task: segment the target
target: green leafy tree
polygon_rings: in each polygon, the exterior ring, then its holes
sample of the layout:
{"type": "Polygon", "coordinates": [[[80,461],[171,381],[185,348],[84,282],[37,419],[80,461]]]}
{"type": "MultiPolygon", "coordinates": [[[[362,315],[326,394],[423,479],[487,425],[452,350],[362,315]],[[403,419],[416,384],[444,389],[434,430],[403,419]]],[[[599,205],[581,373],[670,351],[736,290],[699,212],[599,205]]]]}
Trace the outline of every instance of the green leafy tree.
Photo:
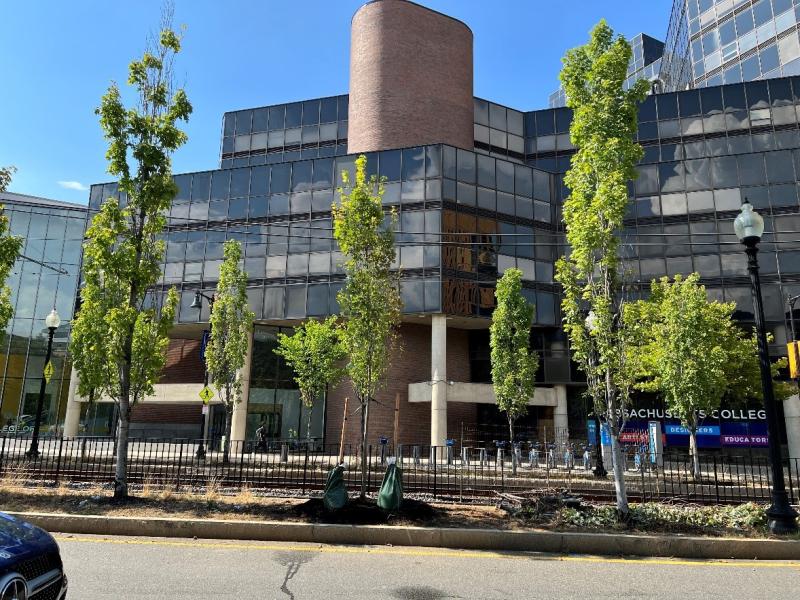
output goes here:
{"type": "Polygon", "coordinates": [[[187,121],[192,109],[183,89],[173,89],[172,62],[181,47],[180,36],[171,29],[167,15],[157,41],[153,40],[141,58],[130,63],[128,82],[139,94],[136,108],[125,108],[118,85],[112,83],[97,110],[108,147],[109,173],[117,177],[123,201],[110,198],[105,201],[87,231],[83,257],[83,286],[80,293],[81,309],[72,323],[71,351],[75,367],[79,374],[79,393],[83,395],[104,394],[118,404],[118,414],[114,498],[127,498],[127,458],[129,423],[132,407],[151,393],[165,362],[165,353],[178,299],[177,292],[173,288],[160,300],[147,292],[159,279],[165,244],[159,237],[166,224],[165,216],[178,189],[171,176],[171,154],[186,142],[187,136],[177,125],[178,121],[187,121]]]}
{"type": "MultiPolygon", "coordinates": [[[[530,349],[530,334],[535,308],[522,296],[522,271],[514,267],[506,271],[496,285],[496,294],[497,304],[492,316],[490,331],[492,379],[498,408],[506,413],[509,428],[510,442],[514,443],[514,425],[516,420],[527,412],[528,402],[535,392],[535,379],[539,364],[538,354],[530,349]]],[[[512,453],[512,464],[515,475],[517,466],[516,453],[512,453]]]]}
{"type": "Polygon", "coordinates": [[[345,352],[340,340],[340,335],[336,317],[332,316],[323,321],[309,320],[295,328],[292,335],[278,334],[279,347],[274,352],[280,356],[293,368],[295,381],[298,386],[302,402],[308,408],[306,437],[310,439],[314,399],[325,393],[329,387],[337,386],[344,374],[343,362],[345,358],[345,352]]]}
{"type": "MultiPolygon", "coordinates": [[[[626,320],[636,331],[637,346],[632,350],[640,354],[641,381],[636,385],[640,390],[660,393],[671,411],[689,431],[693,476],[700,479],[701,473],[697,440],[697,430],[704,415],[718,409],[726,397],[734,403],[762,396],[756,336],[747,334],[732,318],[737,304],[708,300],[705,286],[699,284],[700,274],[694,273],[686,277],[677,274],[671,283],[668,276],[652,282],[650,298],[627,305],[626,320]]],[[[783,365],[783,360],[772,364],[774,377],[783,365]]]]}
{"type": "Polygon", "coordinates": [[[236,405],[241,402],[242,396],[241,370],[245,364],[252,327],[256,315],[249,309],[247,294],[247,276],[241,267],[242,257],[241,243],[232,239],[225,242],[223,249],[223,261],[220,267],[220,273],[210,317],[210,333],[205,352],[205,358],[211,381],[218,391],[221,400],[225,408],[225,443],[223,449],[223,462],[227,463],[229,459],[232,416],[236,405]]]}
{"type": "Polygon", "coordinates": [[[699,284],[699,275],[695,273],[684,278],[677,274],[671,283],[668,277],[652,282],[650,298],[626,306],[626,321],[638,330],[638,336],[644,343],[634,351],[640,352],[643,380],[636,386],[642,390],[661,393],[669,409],[689,431],[694,476],[699,478],[701,473],[697,443],[697,431],[703,415],[718,409],[729,388],[732,373],[742,365],[735,362],[736,356],[744,357],[752,348],[752,344],[731,318],[736,304],[708,300],[705,287],[699,284]]]}
{"type": "Polygon", "coordinates": [[[569,337],[573,357],[587,376],[588,392],[594,403],[595,413],[602,416],[611,438],[617,510],[622,518],[627,518],[629,512],[624,477],[624,464],[618,437],[624,424],[618,416],[629,400],[636,370],[630,359],[636,357],[628,352],[629,340],[623,320],[623,295],[618,233],[621,228],[628,204],[627,183],[636,177],[635,167],[642,155],[642,148],[634,141],[637,125],[637,104],[644,99],[648,85],[646,81],[639,81],[627,90],[623,89],[631,53],[630,45],[602,20],[592,30],[587,44],[568,51],[560,77],[570,107],[574,114],[570,129],[571,140],[577,149],[564,180],[571,193],[564,203],[563,213],[570,254],[558,260],[556,277],[563,289],[562,311],[565,330],[569,337]]]}
{"type": "Polygon", "coordinates": [[[341,332],[341,339],[348,359],[347,372],[360,405],[361,417],[361,498],[366,494],[367,441],[370,405],[382,383],[389,366],[389,357],[396,340],[396,332],[400,322],[401,302],[397,275],[392,273],[391,266],[395,256],[393,227],[397,217],[392,211],[390,226],[386,225],[382,206],[383,182],[374,176],[368,180],[366,174],[366,157],[362,154],[356,161],[355,181],[351,187],[348,172],[343,172],[344,187],[340,189],[341,205],[333,204],[334,236],[345,258],[344,267],[347,276],[345,284],[337,296],[344,321],[341,332]]]}
{"type": "MultiPolygon", "coordinates": [[[[5,283],[22,248],[23,241],[21,237],[11,235],[9,220],[4,214],[0,214],[0,331],[4,331],[13,314],[13,305],[11,301],[11,290],[5,283]]],[[[15,171],[14,167],[0,168],[0,192],[5,192],[15,171]]],[[[0,213],[4,207],[0,205],[0,213]]]]}

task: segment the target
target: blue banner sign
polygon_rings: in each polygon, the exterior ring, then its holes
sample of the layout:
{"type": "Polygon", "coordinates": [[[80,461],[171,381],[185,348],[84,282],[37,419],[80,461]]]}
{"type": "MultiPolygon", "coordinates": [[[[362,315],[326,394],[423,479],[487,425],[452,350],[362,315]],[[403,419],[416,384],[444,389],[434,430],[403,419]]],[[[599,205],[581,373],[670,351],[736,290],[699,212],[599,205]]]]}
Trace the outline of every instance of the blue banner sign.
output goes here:
{"type": "MultiPolygon", "coordinates": [[[[720,426],[716,425],[704,425],[702,426],[698,426],[697,431],[697,436],[720,436],[720,426]]],[[[665,424],[665,433],[668,435],[689,435],[689,430],[681,425],[671,424],[665,424]]]]}

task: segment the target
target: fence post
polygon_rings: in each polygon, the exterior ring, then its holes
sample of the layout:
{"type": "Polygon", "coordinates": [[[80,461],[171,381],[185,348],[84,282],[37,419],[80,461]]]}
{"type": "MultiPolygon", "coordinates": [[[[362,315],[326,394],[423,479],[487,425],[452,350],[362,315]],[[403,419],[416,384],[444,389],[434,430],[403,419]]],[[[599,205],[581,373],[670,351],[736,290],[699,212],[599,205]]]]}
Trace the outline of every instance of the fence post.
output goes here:
{"type": "Polygon", "coordinates": [[[719,490],[719,484],[717,470],[717,460],[716,455],[713,456],[714,466],[714,475],[715,489],[716,501],[718,505],[720,501],[719,490]]]}
{"type": "Polygon", "coordinates": [[[184,440],[181,440],[180,443],[179,455],[179,459],[177,469],[175,490],[178,492],[180,487],[180,480],[182,464],[182,459],[184,444],[184,440]]]}
{"type": "Polygon", "coordinates": [[[795,504],[794,495],[794,490],[792,474],[792,459],[787,457],[788,476],[789,482],[789,486],[790,504],[795,504]]]}
{"type": "Polygon", "coordinates": [[[432,447],[433,467],[434,478],[433,495],[435,500],[437,496],[437,446],[432,447]]]}
{"type": "Polygon", "coordinates": [[[243,467],[245,452],[245,448],[246,440],[242,440],[238,442],[239,446],[240,454],[240,461],[239,478],[238,483],[240,490],[243,482],[243,467]]]}
{"type": "Polygon", "coordinates": [[[307,442],[305,445],[305,453],[303,471],[302,493],[304,494],[306,493],[307,471],[309,455],[309,445],[307,442]]]}
{"type": "Polygon", "coordinates": [[[2,445],[0,448],[0,473],[2,473],[4,464],[4,457],[5,447],[7,438],[5,435],[2,439],[2,445]]]}
{"type": "Polygon", "coordinates": [[[59,447],[57,461],[56,470],[54,480],[55,485],[57,486],[60,472],[60,468],[62,456],[62,452],[64,439],[63,436],[60,438],[59,447]]]}

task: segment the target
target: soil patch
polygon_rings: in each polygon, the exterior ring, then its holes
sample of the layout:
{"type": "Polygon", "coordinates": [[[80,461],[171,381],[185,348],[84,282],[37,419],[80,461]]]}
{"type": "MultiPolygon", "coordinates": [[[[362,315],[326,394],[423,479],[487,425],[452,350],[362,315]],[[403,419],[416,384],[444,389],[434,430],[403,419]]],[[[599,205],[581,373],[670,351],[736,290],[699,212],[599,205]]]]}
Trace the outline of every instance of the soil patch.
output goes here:
{"type": "Polygon", "coordinates": [[[292,512],[306,521],[320,523],[365,525],[387,524],[396,525],[441,526],[446,521],[450,521],[452,516],[449,511],[441,507],[428,504],[417,500],[409,499],[404,500],[399,511],[395,512],[389,512],[380,508],[372,501],[365,499],[356,499],[349,502],[340,510],[331,512],[326,509],[321,498],[313,498],[293,507],[292,512]]]}

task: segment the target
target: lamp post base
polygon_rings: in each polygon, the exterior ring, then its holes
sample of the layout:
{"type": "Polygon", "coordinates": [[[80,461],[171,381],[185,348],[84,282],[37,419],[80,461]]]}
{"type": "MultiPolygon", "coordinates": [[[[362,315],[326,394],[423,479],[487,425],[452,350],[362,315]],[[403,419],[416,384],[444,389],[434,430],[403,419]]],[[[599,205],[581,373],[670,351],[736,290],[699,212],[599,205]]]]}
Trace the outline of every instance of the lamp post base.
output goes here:
{"type": "Polygon", "coordinates": [[[791,506],[789,502],[787,491],[777,492],[773,491],[772,496],[772,505],[768,508],[766,512],[768,519],[768,527],[772,533],[780,535],[791,534],[798,531],[798,526],[797,521],[798,513],[791,506]]]}
{"type": "Polygon", "coordinates": [[[607,470],[605,469],[603,465],[597,465],[593,471],[593,474],[595,478],[606,478],[608,474],[607,470]]]}
{"type": "Polygon", "coordinates": [[[196,458],[200,459],[204,459],[206,456],[206,451],[203,446],[200,446],[197,450],[195,454],[196,458]]]}
{"type": "Polygon", "coordinates": [[[28,458],[36,458],[40,455],[38,448],[34,447],[33,447],[26,451],[24,455],[28,458]]]}

